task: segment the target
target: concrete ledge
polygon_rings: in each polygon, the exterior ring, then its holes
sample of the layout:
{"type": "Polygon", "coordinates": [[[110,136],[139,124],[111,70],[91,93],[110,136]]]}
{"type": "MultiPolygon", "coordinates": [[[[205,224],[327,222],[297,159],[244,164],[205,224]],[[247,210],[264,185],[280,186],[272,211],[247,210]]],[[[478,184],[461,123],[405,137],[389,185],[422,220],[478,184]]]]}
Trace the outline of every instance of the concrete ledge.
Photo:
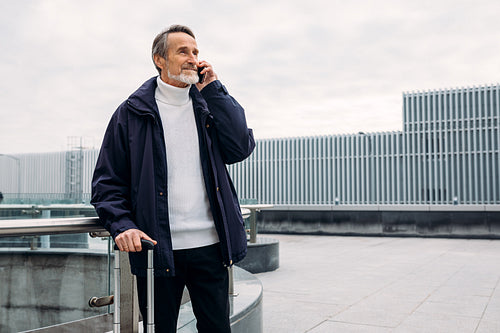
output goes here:
{"type": "Polygon", "coordinates": [[[256,243],[248,243],[248,249],[247,256],[240,262],[236,264],[238,266],[251,273],[259,273],[273,271],[279,268],[279,241],[271,238],[258,237],[256,243]]]}
{"type": "Polygon", "coordinates": [[[258,227],[259,233],[321,234],[338,235],[392,236],[445,237],[476,238],[500,238],[500,211],[494,210],[485,211],[483,205],[482,210],[472,211],[464,208],[453,210],[449,207],[437,207],[432,210],[395,210],[391,209],[383,210],[322,210],[279,210],[275,209],[262,211],[258,216],[258,227]]]}
{"type": "Polygon", "coordinates": [[[500,212],[500,205],[490,204],[486,205],[482,204],[474,205],[435,205],[419,204],[403,205],[399,204],[387,205],[353,205],[342,204],[338,205],[275,205],[271,208],[266,208],[261,211],[496,211],[500,212]]]}

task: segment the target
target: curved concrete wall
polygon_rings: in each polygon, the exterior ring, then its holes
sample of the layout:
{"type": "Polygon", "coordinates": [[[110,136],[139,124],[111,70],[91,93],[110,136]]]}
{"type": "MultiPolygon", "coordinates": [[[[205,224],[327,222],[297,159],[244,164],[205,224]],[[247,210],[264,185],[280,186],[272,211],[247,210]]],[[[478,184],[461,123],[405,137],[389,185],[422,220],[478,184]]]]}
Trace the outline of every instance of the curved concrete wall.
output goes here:
{"type": "MultiPolygon", "coordinates": [[[[97,253],[87,250],[49,249],[30,250],[15,248],[0,249],[0,275],[2,279],[0,286],[0,332],[5,333],[36,330],[41,327],[64,324],[56,327],[38,330],[37,332],[56,332],[91,331],[97,327],[107,327],[106,331],[112,331],[112,318],[107,314],[107,307],[99,308],[89,308],[88,301],[91,297],[108,295],[108,260],[107,253],[97,253]]],[[[231,324],[233,333],[246,332],[259,333],[263,331],[262,300],[262,285],[258,279],[242,269],[234,267],[234,288],[238,296],[231,296],[231,324]]],[[[189,302],[182,307],[179,332],[196,332],[196,322],[189,302]]]]}
{"type": "Polygon", "coordinates": [[[2,280],[0,287],[0,332],[17,332],[71,321],[106,313],[108,308],[90,308],[87,303],[91,296],[103,296],[108,294],[108,284],[107,253],[97,254],[82,250],[73,251],[65,249],[60,252],[56,250],[47,251],[41,250],[28,251],[19,249],[1,249],[0,254],[0,273],[2,280]]]}

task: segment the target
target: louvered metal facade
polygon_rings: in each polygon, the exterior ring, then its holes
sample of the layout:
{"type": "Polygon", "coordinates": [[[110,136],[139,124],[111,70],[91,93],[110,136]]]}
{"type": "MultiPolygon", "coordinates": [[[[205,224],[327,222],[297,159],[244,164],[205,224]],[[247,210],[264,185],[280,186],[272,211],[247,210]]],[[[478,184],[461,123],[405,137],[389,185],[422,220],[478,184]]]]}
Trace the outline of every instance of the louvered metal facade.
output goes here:
{"type": "Polygon", "coordinates": [[[499,85],[418,92],[403,93],[403,132],[376,133],[262,140],[258,142],[256,151],[247,161],[230,167],[232,176],[242,199],[254,199],[259,203],[285,205],[347,204],[352,205],[431,204],[500,204],[500,157],[499,153],[500,139],[499,125],[500,111],[499,85]]]}
{"type": "Polygon", "coordinates": [[[40,201],[47,202],[89,202],[90,185],[92,174],[98,154],[98,150],[82,150],[76,152],[70,151],[49,153],[27,154],[11,155],[15,158],[19,158],[19,164],[12,158],[0,155],[0,191],[4,194],[6,202],[19,202],[18,197],[24,202],[28,203],[40,201]],[[78,163],[73,163],[76,156],[78,163]],[[18,185],[21,191],[18,195],[18,185]],[[73,170],[75,167],[81,170],[73,170]]]}
{"type": "MultiPolygon", "coordinates": [[[[403,130],[399,132],[373,133],[259,140],[255,152],[244,162],[228,167],[242,201],[279,205],[343,205],[480,204],[500,204],[500,134],[499,130],[500,108],[500,85],[403,93],[403,130]]],[[[75,175],[68,174],[70,156],[66,153],[16,155],[20,160],[20,171],[14,159],[0,156],[0,190],[14,197],[17,192],[17,172],[21,172],[21,193],[52,193],[68,195],[68,179],[73,179],[75,175]]],[[[76,188],[83,193],[83,198],[88,198],[92,171],[98,154],[98,150],[81,150],[81,186],[76,188]]]]}

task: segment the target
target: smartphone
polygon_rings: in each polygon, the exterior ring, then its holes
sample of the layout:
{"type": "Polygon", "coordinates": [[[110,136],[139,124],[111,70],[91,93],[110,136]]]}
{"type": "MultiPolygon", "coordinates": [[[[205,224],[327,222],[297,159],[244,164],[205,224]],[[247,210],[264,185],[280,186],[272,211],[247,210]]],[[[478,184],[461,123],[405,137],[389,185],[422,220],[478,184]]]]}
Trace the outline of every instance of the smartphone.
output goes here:
{"type": "Polygon", "coordinates": [[[203,83],[205,76],[205,74],[201,74],[201,71],[206,67],[199,67],[197,68],[199,80],[198,83],[203,83]]]}

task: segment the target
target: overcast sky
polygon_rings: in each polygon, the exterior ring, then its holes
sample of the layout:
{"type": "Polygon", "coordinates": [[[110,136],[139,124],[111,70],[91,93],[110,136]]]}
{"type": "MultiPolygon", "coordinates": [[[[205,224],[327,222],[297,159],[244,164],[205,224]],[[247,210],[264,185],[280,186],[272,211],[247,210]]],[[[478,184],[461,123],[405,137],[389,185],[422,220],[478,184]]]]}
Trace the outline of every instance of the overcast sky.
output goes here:
{"type": "Polygon", "coordinates": [[[169,25],[178,23],[190,26],[196,34],[201,59],[209,61],[229,91],[246,109],[247,120],[257,139],[267,138],[402,130],[402,92],[497,83],[500,79],[500,0],[471,1],[451,0],[415,1],[388,0],[370,1],[267,0],[237,1],[142,1],[0,0],[0,154],[58,151],[67,149],[68,137],[84,137],[86,146],[99,147],[110,116],[119,104],[146,80],[157,74],[149,57],[151,44],[156,34],[169,25]]]}

